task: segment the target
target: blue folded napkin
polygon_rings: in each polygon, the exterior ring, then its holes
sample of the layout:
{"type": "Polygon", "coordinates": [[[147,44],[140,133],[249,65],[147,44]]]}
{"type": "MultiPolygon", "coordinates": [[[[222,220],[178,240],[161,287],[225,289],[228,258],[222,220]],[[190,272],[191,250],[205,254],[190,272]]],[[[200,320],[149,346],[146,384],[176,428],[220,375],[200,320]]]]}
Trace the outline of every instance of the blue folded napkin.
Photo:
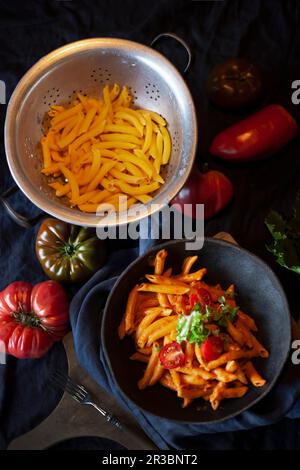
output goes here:
{"type": "MultiPolygon", "coordinates": [[[[104,306],[108,295],[121,272],[140,254],[144,251],[145,245],[142,240],[139,248],[121,250],[113,253],[104,268],[97,272],[79,291],[72,300],[70,312],[71,323],[77,356],[80,363],[98,383],[115,396],[119,402],[133,414],[143,429],[160,449],[215,448],[234,448],[234,443],[241,434],[233,431],[247,430],[276,423],[281,420],[281,425],[286,429],[286,422],[283,418],[295,419],[300,417],[300,380],[299,367],[294,365],[289,361],[277,384],[269,394],[256,405],[236,417],[217,424],[200,425],[188,424],[182,424],[156,417],[142,411],[127,400],[125,396],[118,390],[111,376],[110,371],[106,362],[101,344],[100,335],[102,310],[104,306]],[[215,433],[213,439],[208,439],[211,433],[215,433]]],[[[274,427],[274,438],[278,440],[278,429],[274,427]]],[[[285,433],[281,441],[281,445],[288,434],[285,433]]],[[[288,446],[292,441],[290,437],[291,427],[290,428],[288,446]]],[[[292,425],[296,426],[297,420],[292,425]]],[[[268,443],[267,447],[273,446],[268,443]]],[[[274,447],[278,445],[274,442],[274,447]]]]}
{"type": "Polygon", "coordinates": [[[0,450],[5,449],[10,442],[15,438],[31,430],[47,417],[58,404],[62,396],[63,392],[57,388],[50,385],[50,377],[56,370],[66,374],[68,366],[66,354],[62,343],[56,343],[46,355],[39,359],[27,359],[19,360],[11,356],[7,356],[6,360],[6,364],[0,364],[0,450]]]}

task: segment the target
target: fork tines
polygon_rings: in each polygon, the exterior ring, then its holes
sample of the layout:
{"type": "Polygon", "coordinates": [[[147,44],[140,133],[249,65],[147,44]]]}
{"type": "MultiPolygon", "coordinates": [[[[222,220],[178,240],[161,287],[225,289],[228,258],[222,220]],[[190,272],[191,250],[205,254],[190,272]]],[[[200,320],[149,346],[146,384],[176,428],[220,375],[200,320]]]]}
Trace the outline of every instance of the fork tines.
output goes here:
{"type": "Polygon", "coordinates": [[[54,385],[70,394],[74,399],[80,403],[84,401],[87,398],[88,394],[87,390],[82,386],[78,384],[67,375],[59,371],[55,371],[50,378],[51,381],[54,385]]]}

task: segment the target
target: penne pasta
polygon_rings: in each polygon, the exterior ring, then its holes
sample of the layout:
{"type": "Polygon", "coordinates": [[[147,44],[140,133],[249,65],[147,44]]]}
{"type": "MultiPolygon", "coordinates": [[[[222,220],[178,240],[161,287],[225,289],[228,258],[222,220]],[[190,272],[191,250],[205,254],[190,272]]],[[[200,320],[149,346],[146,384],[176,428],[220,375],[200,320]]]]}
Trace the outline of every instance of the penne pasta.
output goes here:
{"type": "Polygon", "coordinates": [[[125,329],[126,333],[132,332],[131,331],[134,325],[135,312],[135,308],[137,299],[137,286],[135,286],[131,291],[128,298],[125,314],[125,329]]]}
{"type": "Polygon", "coordinates": [[[57,197],[67,197],[71,206],[86,212],[98,212],[97,202],[102,202],[101,190],[124,194],[127,198],[126,206],[116,197],[112,197],[109,201],[111,208],[106,210],[126,210],[136,202],[147,204],[152,200],[152,196],[165,182],[160,169],[169,161],[171,149],[171,140],[166,121],[155,111],[132,108],[132,97],[127,87],[115,84],[111,87],[105,85],[102,91],[103,99],[92,98],[79,93],[70,106],[52,106],[48,112],[50,124],[47,134],[41,138],[42,164],[42,172],[47,178],[52,177],[48,184],[54,191],[57,197]],[[99,195],[99,201],[90,199],[99,195]],[[91,192],[98,191],[97,195],[91,192]],[[97,152],[99,157],[95,158],[97,152]]]}
{"type": "Polygon", "coordinates": [[[206,273],[206,269],[204,268],[192,273],[183,274],[175,277],[180,281],[187,282],[189,282],[200,281],[206,273]]]}
{"type": "Polygon", "coordinates": [[[139,291],[150,292],[162,293],[169,294],[184,294],[188,292],[189,292],[189,287],[185,287],[181,285],[175,285],[177,284],[169,285],[163,285],[145,284],[141,284],[138,289],[139,291]]]}
{"type": "Polygon", "coordinates": [[[260,387],[266,384],[266,380],[262,378],[255,368],[252,362],[250,361],[248,361],[243,367],[243,369],[246,375],[252,384],[256,387],[260,387]]]}
{"type": "Polygon", "coordinates": [[[162,274],[164,270],[165,261],[167,256],[167,251],[165,250],[160,250],[156,255],[155,259],[154,268],[154,274],[158,275],[162,275],[162,274]]]}
{"type": "Polygon", "coordinates": [[[143,376],[142,379],[139,380],[138,385],[139,389],[141,390],[152,384],[151,383],[152,378],[156,368],[158,365],[158,356],[159,352],[157,344],[153,344],[152,351],[151,355],[147,364],[147,366],[143,376]]]}
{"type": "MultiPolygon", "coordinates": [[[[137,385],[140,390],[158,383],[176,393],[182,400],[182,407],[188,407],[194,400],[201,399],[209,402],[213,410],[217,410],[224,399],[240,399],[247,393],[249,382],[256,387],[262,387],[266,382],[255,368],[251,360],[255,357],[268,357],[269,353],[253,334],[257,327],[251,316],[240,310],[234,297],[236,287],[232,285],[225,290],[218,284],[211,286],[201,280],[206,273],[206,268],[190,272],[199,257],[190,255],[184,259],[180,274],[173,274],[172,267],[165,267],[168,252],[162,248],[150,262],[153,272],[144,274],[149,283],[140,283],[130,292],[125,313],[119,327],[118,333],[121,340],[127,334],[132,335],[135,342],[135,352],[129,359],[145,364],[144,372],[137,385]]],[[[159,122],[154,123],[152,133],[159,132],[159,122]]],[[[105,201],[112,200],[121,193],[107,197],[105,201]]],[[[109,184],[114,185],[113,178],[107,180],[109,184]]],[[[147,115],[143,114],[146,122],[147,115]]]]}
{"type": "Polygon", "coordinates": [[[197,261],[198,257],[199,256],[190,256],[185,258],[182,267],[182,274],[185,275],[189,274],[191,269],[196,261],[197,261]]]}

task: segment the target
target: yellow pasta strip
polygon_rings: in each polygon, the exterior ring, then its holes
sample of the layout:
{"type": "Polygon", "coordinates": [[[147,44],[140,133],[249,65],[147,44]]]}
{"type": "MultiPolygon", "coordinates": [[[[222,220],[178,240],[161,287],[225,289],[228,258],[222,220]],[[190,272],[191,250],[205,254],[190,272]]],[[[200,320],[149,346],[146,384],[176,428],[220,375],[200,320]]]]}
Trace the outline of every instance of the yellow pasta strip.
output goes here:
{"type": "Polygon", "coordinates": [[[147,185],[132,186],[124,182],[119,180],[115,180],[114,183],[116,186],[120,188],[122,192],[129,194],[133,196],[137,195],[141,195],[151,193],[158,189],[159,187],[159,183],[155,182],[151,183],[147,185]]]}
{"type": "Polygon", "coordinates": [[[76,150],[79,147],[84,143],[95,137],[100,134],[101,134],[105,126],[106,122],[104,119],[101,123],[100,120],[95,127],[91,128],[90,129],[87,133],[80,136],[75,140],[69,148],[69,152],[72,152],[72,150],[76,150]]]}
{"type": "Polygon", "coordinates": [[[105,85],[102,92],[103,94],[104,101],[105,105],[107,105],[109,107],[111,105],[110,94],[108,85],[105,85]]]}
{"type": "Polygon", "coordinates": [[[122,161],[131,163],[143,170],[147,176],[148,175],[151,179],[153,172],[153,170],[151,166],[148,162],[143,159],[137,157],[137,156],[124,151],[124,152],[119,153],[119,152],[115,154],[114,158],[118,158],[117,159],[122,161]]]}
{"type": "Polygon", "coordinates": [[[110,92],[110,101],[114,101],[116,99],[120,92],[120,86],[116,83],[115,82],[110,92]]]}
{"type": "Polygon", "coordinates": [[[84,120],[84,115],[82,114],[78,116],[78,119],[76,124],[68,134],[61,139],[58,143],[59,147],[62,149],[71,144],[78,136],[80,128],[84,120]]]}
{"type": "Polygon", "coordinates": [[[109,180],[110,179],[104,177],[101,182],[101,185],[106,189],[111,192],[117,192],[117,188],[114,186],[113,182],[109,180]]]}
{"type": "Polygon", "coordinates": [[[119,95],[113,103],[114,110],[120,107],[123,104],[126,99],[128,95],[128,90],[126,86],[123,86],[121,91],[119,94],[119,95]]]}
{"type": "Polygon", "coordinates": [[[138,137],[140,137],[140,135],[136,128],[132,126],[127,125],[115,124],[107,124],[104,129],[104,132],[109,132],[127,134],[132,135],[138,137]]]}
{"type": "Polygon", "coordinates": [[[65,119],[75,115],[80,111],[82,110],[82,105],[81,103],[77,105],[62,112],[58,114],[53,118],[51,122],[53,126],[54,126],[65,119]]]}
{"type": "Polygon", "coordinates": [[[56,196],[58,197],[62,197],[66,195],[70,192],[71,188],[70,184],[68,183],[64,185],[60,185],[61,187],[56,190],[56,196]]]}
{"type": "Polygon", "coordinates": [[[94,118],[97,112],[97,108],[95,107],[93,107],[89,109],[85,117],[80,130],[80,134],[82,134],[86,133],[89,129],[94,118]]]}
{"type": "Polygon", "coordinates": [[[152,156],[155,160],[158,157],[158,153],[156,143],[156,138],[155,134],[152,134],[152,139],[149,151],[150,156],[152,156]]]}
{"type": "Polygon", "coordinates": [[[115,169],[111,169],[110,173],[114,178],[119,179],[128,183],[133,184],[138,184],[143,182],[144,179],[145,181],[145,177],[133,176],[119,171],[115,169]]]}
{"type": "Polygon", "coordinates": [[[91,198],[91,203],[99,204],[100,203],[105,199],[112,193],[108,191],[104,189],[105,190],[98,190],[96,195],[91,198]]]}
{"type": "Polygon", "coordinates": [[[111,133],[109,134],[102,134],[101,136],[101,140],[104,141],[109,141],[117,142],[121,141],[126,142],[130,142],[135,144],[139,146],[141,146],[142,143],[140,139],[133,135],[121,133],[111,133]]]}
{"type": "Polygon", "coordinates": [[[142,113],[138,109],[134,109],[127,107],[118,107],[120,108],[116,108],[116,112],[125,112],[131,114],[131,115],[139,120],[142,126],[144,126],[146,125],[146,121],[142,113]]]}
{"type": "Polygon", "coordinates": [[[63,162],[65,161],[65,157],[60,156],[59,152],[55,151],[57,150],[53,150],[49,153],[51,153],[52,160],[54,160],[56,162],[63,162]]]}
{"type": "Polygon", "coordinates": [[[47,135],[48,145],[50,150],[58,151],[60,150],[58,145],[57,145],[55,140],[55,136],[52,130],[50,130],[47,135]]]}
{"type": "Polygon", "coordinates": [[[162,157],[163,151],[163,137],[160,131],[159,131],[156,136],[156,147],[159,155],[162,157]]]}
{"type": "Polygon", "coordinates": [[[138,176],[143,177],[144,175],[144,174],[139,167],[128,161],[126,162],[125,163],[125,167],[128,172],[132,175],[134,176],[138,176]]]}
{"type": "MultiPolygon", "coordinates": [[[[81,178],[78,185],[83,186],[88,184],[95,178],[99,171],[101,163],[101,158],[100,153],[97,153],[97,149],[94,149],[93,158],[92,164],[86,174],[82,179],[81,178]]],[[[88,192],[89,191],[96,188],[87,188],[88,192]]]]}
{"type": "Polygon", "coordinates": [[[54,174],[60,171],[60,168],[58,163],[56,163],[49,166],[47,167],[42,170],[42,173],[47,175],[52,174],[54,174]]]}
{"type": "Polygon", "coordinates": [[[77,182],[72,172],[62,164],[59,164],[61,172],[62,172],[64,176],[68,181],[70,185],[72,196],[72,200],[74,200],[78,199],[79,195],[79,187],[77,182]]]}
{"type": "Polygon", "coordinates": [[[146,130],[144,143],[142,149],[143,153],[147,152],[150,147],[152,141],[152,137],[153,129],[152,122],[150,118],[149,114],[145,114],[146,124],[146,130]]]}
{"type": "Polygon", "coordinates": [[[160,126],[160,130],[163,138],[163,143],[164,143],[163,147],[162,162],[163,165],[167,164],[170,158],[171,152],[171,142],[170,135],[168,131],[165,127],[160,126]]]}
{"type": "Polygon", "coordinates": [[[41,143],[43,156],[43,160],[44,168],[48,169],[51,165],[51,156],[48,144],[48,141],[46,137],[44,137],[43,139],[42,137],[41,143]]]}
{"type": "Polygon", "coordinates": [[[143,109],[139,111],[145,115],[148,114],[152,120],[161,126],[166,126],[166,122],[164,118],[157,113],[153,111],[150,111],[143,109]]]}
{"type": "Polygon", "coordinates": [[[88,192],[78,197],[78,199],[74,201],[73,199],[72,201],[73,203],[78,205],[83,204],[87,202],[91,201],[91,200],[95,195],[96,197],[97,191],[90,191],[92,192],[88,192]]]}
{"type": "Polygon", "coordinates": [[[115,116],[118,118],[124,119],[124,120],[129,122],[133,124],[134,126],[138,131],[140,136],[143,136],[143,127],[138,118],[138,117],[133,116],[133,115],[126,111],[120,111],[115,114],[115,116]]]}
{"type": "Polygon", "coordinates": [[[105,162],[102,166],[99,171],[93,178],[89,183],[87,190],[87,191],[91,191],[97,188],[100,183],[101,183],[103,179],[112,169],[116,164],[116,162],[115,161],[111,161],[109,162],[105,162]]]}

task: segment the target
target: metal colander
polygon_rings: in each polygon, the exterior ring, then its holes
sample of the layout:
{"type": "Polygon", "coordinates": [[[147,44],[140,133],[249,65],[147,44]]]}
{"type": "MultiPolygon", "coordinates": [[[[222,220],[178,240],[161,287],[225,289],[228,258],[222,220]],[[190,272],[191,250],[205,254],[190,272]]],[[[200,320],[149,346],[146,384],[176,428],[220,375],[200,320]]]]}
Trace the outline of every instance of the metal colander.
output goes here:
{"type": "MultiPolygon", "coordinates": [[[[45,129],[45,115],[51,105],[58,104],[68,104],[77,92],[91,96],[100,97],[104,85],[111,85],[115,83],[128,86],[134,98],[134,105],[156,111],[167,120],[172,140],[172,152],[170,162],[166,168],[164,176],[166,182],[157,192],[151,204],[143,206],[138,215],[129,218],[128,222],[139,220],[170,201],[182,187],[188,176],[192,166],[196,150],[197,132],[196,116],[192,97],[182,77],[175,67],[162,55],[153,49],[137,43],[121,39],[103,38],[96,38],[75,42],[58,49],[41,59],[26,73],[17,86],[11,98],[8,106],[5,127],[5,145],[8,164],[13,177],[19,187],[34,204],[47,213],[67,222],[85,226],[108,225],[99,216],[82,212],[68,206],[67,200],[56,197],[54,191],[47,186],[48,179],[41,172],[41,156],[38,144],[45,129]]],[[[119,224],[125,223],[120,216],[119,224]]]]}

